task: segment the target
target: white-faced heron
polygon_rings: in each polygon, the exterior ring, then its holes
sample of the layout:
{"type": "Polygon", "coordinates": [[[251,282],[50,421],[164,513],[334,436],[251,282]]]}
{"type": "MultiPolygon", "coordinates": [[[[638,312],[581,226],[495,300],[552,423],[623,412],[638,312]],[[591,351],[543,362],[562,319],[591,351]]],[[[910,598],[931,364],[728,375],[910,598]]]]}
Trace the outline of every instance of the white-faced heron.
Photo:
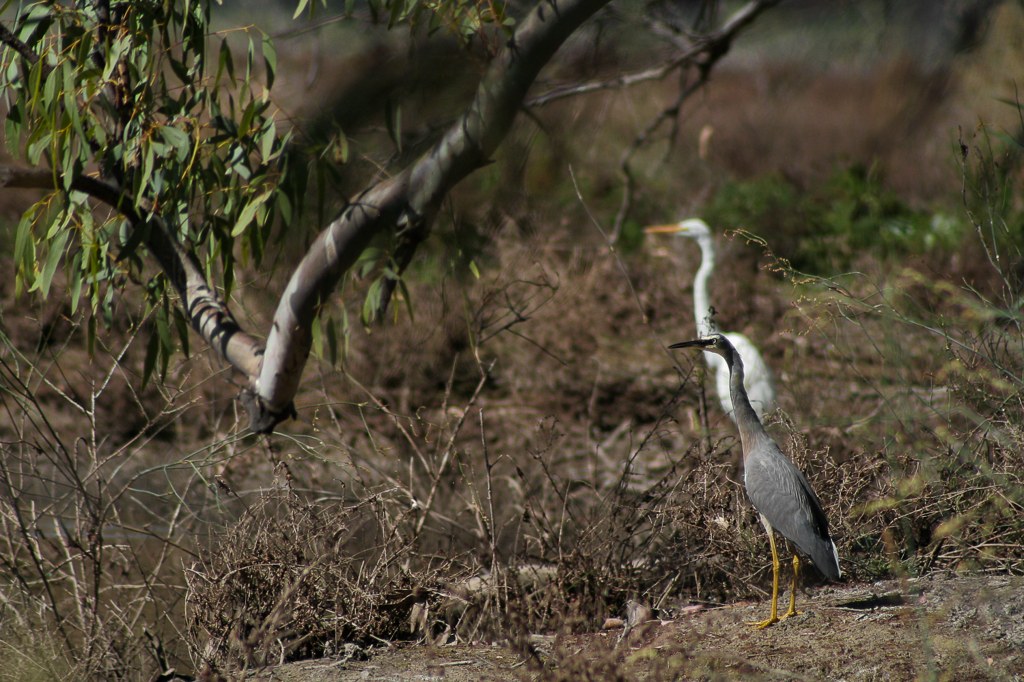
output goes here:
{"type": "MultiPolygon", "coordinates": [[[[819,500],[805,476],[781,450],[766,431],[751,405],[744,387],[744,362],[728,337],[713,333],[701,339],[673,344],[669,348],[695,347],[723,358],[731,373],[730,386],[734,420],[739,430],[743,455],[745,489],[768,534],[772,553],[773,571],[773,585],[770,617],[753,625],[763,628],[778,622],[778,601],[780,564],[773,531],[777,531],[798,549],[809,557],[826,578],[835,580],[841,577],[837,549],[830,535],[827,520],[819,500]]],[[[789,610],[781,618],[796,615],[795,601],[800,564],[798,555],[794,553],[789,610]]]]}

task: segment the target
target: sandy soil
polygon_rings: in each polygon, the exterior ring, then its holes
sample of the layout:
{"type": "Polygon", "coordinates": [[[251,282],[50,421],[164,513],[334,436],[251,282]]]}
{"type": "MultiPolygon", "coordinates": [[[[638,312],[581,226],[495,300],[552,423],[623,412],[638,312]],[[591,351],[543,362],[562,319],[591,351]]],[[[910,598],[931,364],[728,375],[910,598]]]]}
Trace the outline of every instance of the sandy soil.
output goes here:
{"type": "Polygon", "coordinates": [[[762,631],[744,623],[765,616],[767,603],[747,603],[715,608],[689,607],[634,627],[624,636],[623,629],[565,636],[538,636],[533,639],[539,657],[524,656],[504,646],[459,644],[441,647],[409,644],[374,650],[366,660],[323,660],[299,662],[260,671],[254,679],[287,682],[325,682],[357,680],[442,680],[459,682],[473,680],[610,679],[639,680],[704,679],[819,680],[1024,680],[1024,577],[1016,576],[935,577],[821,588],[797,601],[803,613],[762,631]]]}

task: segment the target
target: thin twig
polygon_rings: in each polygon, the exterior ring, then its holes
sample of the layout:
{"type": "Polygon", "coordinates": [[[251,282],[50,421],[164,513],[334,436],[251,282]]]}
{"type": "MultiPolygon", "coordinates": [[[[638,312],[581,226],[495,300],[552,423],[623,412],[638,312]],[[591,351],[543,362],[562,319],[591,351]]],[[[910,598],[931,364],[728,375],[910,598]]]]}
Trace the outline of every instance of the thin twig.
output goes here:
{"type": "Polygon", "coordinates": [[[455,441],[461,429],[469,410],[475,403],[490,376],[490,372],[496,361],[492,361],[486,368],[480,365],[481,377],[474,391],[462,410],[450,435],[446,446],[441,457],[441,461],[433,478],[430,490],[426,500],[422,506],[415,528],[413,536],[414,540],[420,536],[425,522],[431,511],[442,478],[447,470],[450,460],[455,448],[455,441]]]}
{"type": "Polygon", "coordinates": [[[608,79],[557,87],[547,92],[527,100],[525,106],[529,108],[543,106],[559,100],[600,91],[624,89],[642,83],[663,79],[675,70],[686,64],[692,63],[702,54],[707,54],[707,61],[701,67],[710,69],[711,65],[727,52],[735,36],[752,22],[762,12],[779,3],[781,0],[752,0],[732,15],[719,30],[701,38],[696,39],[684,49],[661,65],[608,79]]]}

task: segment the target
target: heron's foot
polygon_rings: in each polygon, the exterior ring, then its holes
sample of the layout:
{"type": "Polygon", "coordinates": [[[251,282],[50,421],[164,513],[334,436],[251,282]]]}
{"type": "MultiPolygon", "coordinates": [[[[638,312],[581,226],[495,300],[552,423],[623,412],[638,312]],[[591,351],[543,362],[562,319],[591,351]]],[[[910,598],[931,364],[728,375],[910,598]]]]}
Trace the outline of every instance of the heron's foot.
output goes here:
{"type": "Polygon", "coordinates": [[[803,613],[791,607],[787,612],[780,616],[780,620],[785,619],[791,616],[799,615],[803,613]]]}
{"type": "Polygon", "coordinates": [[[755,627],[758,629],[764,629],[774,624],[779,622],[781,620],[776,616],[772,616],[767,619],[760,621],[748,622],[747,624],[755,627]]]}

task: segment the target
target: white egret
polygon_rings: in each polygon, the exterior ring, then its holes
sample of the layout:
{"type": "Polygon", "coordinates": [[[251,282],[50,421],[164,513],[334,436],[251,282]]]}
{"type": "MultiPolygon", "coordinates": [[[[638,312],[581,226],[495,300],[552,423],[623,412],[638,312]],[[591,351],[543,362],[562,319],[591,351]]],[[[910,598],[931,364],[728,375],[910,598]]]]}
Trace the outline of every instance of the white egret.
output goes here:
{"type": "MultiPolygon", "coordinates": [[[[704,337],[719,331],[713,318],[714,311],[710,301],[708,285],[715,266],[715,252],[713,236],[707,224],[701,219],[687,219],[678,223],[646,227],[645,232],[651,234],[669,234],[696,240],[702,252],[702,260],[694,279],[694,314],[698,336],[704,337]]],[[[771,372],[755,345],[743,333],[723,332],[731,344],[739,353],[746,369],[745,388],[750,401],[759,419],[776,409],[776,393],[771,372]]],[[[730,392],[730,373],[726,361],[717,354],[704,353],[709,368],[714,372],[716,390],[722,409],[735,419],[730,392]]]]}

